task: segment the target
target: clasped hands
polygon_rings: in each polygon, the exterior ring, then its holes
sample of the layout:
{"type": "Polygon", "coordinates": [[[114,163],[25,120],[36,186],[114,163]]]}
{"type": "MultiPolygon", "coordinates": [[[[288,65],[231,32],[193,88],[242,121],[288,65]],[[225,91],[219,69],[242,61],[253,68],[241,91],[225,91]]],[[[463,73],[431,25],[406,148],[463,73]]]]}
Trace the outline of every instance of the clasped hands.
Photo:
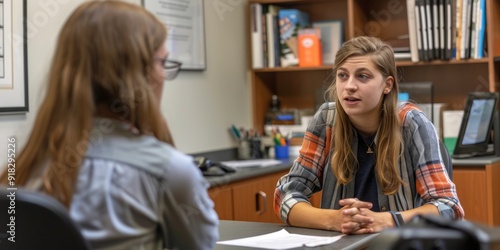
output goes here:
{"type": "Polygon", "coordinates": [[[356,198],[340,199],[339,204],[343,207],[340,209],[341,217],[341,232],[345,234],[363,234],[370,233],[379,232],[383,229],[390,226],[390,224],[386,222],[387,218],[386,213],[376,212],[371,211],[373,204],[370,202],[361,201],[356,198]]]}

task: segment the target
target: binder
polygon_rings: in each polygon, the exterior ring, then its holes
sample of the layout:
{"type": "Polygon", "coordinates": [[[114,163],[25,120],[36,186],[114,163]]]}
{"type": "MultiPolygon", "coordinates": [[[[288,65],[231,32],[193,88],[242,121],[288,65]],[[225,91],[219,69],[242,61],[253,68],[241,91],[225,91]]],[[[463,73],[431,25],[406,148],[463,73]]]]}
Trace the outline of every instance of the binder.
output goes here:
{"type": "Polygon", "coordinates": [[[265,13],[266,19],[267,43],[267,47],[268,67],[274,67],[279,66],[279,55],[276,59],[276,50],[279,50],[279,41],[278,18],[278,12],[280,7],[273,5],[268,5],[268,9],[266,15],[265,13]]]}
{"type": "Polygon", "coordinates": [[[414,10],[415,16],[415,22],[417,38],[418,58],[422,61],[427,61],[427,59],[424,52],[424,40],[422,32],[421,8],[421,3],[422,5],[423,0],[415,0],[415,6],[414,10]]]}
{"type": "Polygon", "coordinates": [[[470,37],[471,5],[472,5],[471,0],[463,0],[462,7],[462,30],[461,57],[462,59],[466,59],[470,58],[470,37]]]}
{"type": "Polygon", "coordinates": [[[436,59],[440,59],[440,53],[442,48],[440,47],[441,43],[440,31],[442,27],[441,24],[440,19],[439,4],[439,0],[431,0],[431,4],[432,10],[431,9],[432,14],[432,18],[433,38],[434,38],[433,43],[434,48],[433,53],[433,58],[436,59]]]}
{"type": "Polygon", "coordinates": [[[445,60],[449,60],[453,58],[453,51],[455,47],[455,37],[456,39],[455,31],[456,33],[455,20],[454,16],[456,12],[457,11],[454,11],[453,1],[451,0],[445,0],[446,2],[446,22],[445,20],[446,26],[445,30],[446,36],[446,45],[445,56],[445,60]]]}
{"type": "Polygon", "coordinates": [[[416,62],[420,61],[419,60],[419,47],[421,47],[418,40],[419,38],[417,26],[417,22],[416,11],[415,12],[416,6],[416,1],[414,0],[407,0],[407,13],[408,19],[409,37],[410,47],[411,61],[416,62]]]}
{"type": "Polygon", "coordinates": [[[445,22],[446,18],[445,4],[445,0],[439,0],[438,8],[439,12],[439,20],[440,24],[439,27],[440,27],[439,31],[440,41],[439,39],[440,44],[439,49],[440,47],[440,54],[439,52],[440,58],[441,60],[445,60],[446,42],[446,34],[449,30],[446,30],[445,22]]]}
{"type": "Polygon", "coordinates": [[[264,66],[264,62],[262,42],[262,5],[259,3],[252,3],[251,6],[251,26],[252,32],[251,36],[252,48],[252,65],[254,69],[263,68],[264,66]]]}
{"type": "Polygon", "coordinates": [[[431,4],[432,4],[431,0],[425,0],[425,4],[424,7],[425,9],[424,13],[426,21],[426,29],[424,30],[427,36],[427,40],[428,48],[426,52],[429,60],[431,61],[435,59],[434,56],[434,50],[435,48],[434,43],[433,28],[432,15],[431,4]]]}

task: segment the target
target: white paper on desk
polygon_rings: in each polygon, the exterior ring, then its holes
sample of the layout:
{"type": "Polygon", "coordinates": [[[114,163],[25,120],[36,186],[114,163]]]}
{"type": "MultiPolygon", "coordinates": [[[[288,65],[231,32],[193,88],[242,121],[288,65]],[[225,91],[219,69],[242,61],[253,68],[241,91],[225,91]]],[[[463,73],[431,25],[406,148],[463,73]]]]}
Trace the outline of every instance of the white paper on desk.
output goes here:
{"type": "Polygon", "coordinates": [[[260,248],[267,249],[287,249],[299,247],[303,246],[312,247],[323,245],[331,244],[339,240],[343,235],[335,236],[315,236],[296,234],[291,234],[284,229],[276,232],[258,236],[244,238],[232,240],[222,241],[217,242],[217,244],[250,247],[260,248]]]}
{"type": "Polygon", "coordinates": [[[228,166],[235,168],[259,167],[266,167],[271,166],[278,165],[282,163],[280,160],[270,159],[253,159],[255,160],[250,160],[230,161],[222,161],[221,163],[228,166]]]}

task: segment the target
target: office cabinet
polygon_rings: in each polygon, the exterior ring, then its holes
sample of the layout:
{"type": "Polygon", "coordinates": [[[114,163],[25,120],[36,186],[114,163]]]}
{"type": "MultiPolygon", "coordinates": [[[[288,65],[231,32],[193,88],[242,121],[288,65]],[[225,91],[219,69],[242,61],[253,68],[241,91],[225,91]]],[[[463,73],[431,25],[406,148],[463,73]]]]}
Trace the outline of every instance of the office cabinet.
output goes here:
{"type": "Polygon", "coordinates": [[[244,221],[269,222],[282,222],[273,210],[273,199],[277,181],[285,173],[277,173],[262,177],[241,182],[233,185],[233,199],[234,219],[244,221]]]}
{"type": "MultiPolygon", "coordinates": [[[[215,209],[221,220],[233,220],[263,222],[271,222],[282,223],[281,219],[275,213],[273,207],[274,193],[278,179],[287,173],[287,171],[280,171],[227,184],[211,187],[208,192],[215,205],[215,209]]],[[[316,207],[320,206],[321,193],[317,193],[311,197],[311,204],[316,207]]]]}
{"type": "Polygon", "coordinates": [[[215,209],[218,215],[220,220],[233,220],[234,218],[233,211],[233,207],[232,190],[230,186],[226,187],[217,187],[211,188],[208,192],[208,193],[210,197],[213,201],[215,206],[215,209]]]}
{"type": "MultiPolygon", "coordinates": [[[[211,187],[208,192],[215,204],[215,209],[221,220],[236,220],[247,221],[276,222],[281,223],[281,221],[275,213],[273,209],[273,202],[275,186],[278,179],[289,171],[286,170],[255,177],[226,184],[218,185],[211,187]]],[[[500,161],[489,164],[454,164],[453,169],[453,180],[456,185],[458,195],[465,212],[465,219],[485,224],[491,226],[500,226],[500,182],[500,161]]],[[[313,195],[310,200],[312,205],[320,208],[321,192],[313,195]]]]}
{"type": "Polygon", "coordinates": [[[453,173],[453,180],[456,185],[458,196],[465,212],[465,219],[485,224],[491,226],[500,226],[500,162],[482,165],[458,166],[454,166],[453,173]]]}

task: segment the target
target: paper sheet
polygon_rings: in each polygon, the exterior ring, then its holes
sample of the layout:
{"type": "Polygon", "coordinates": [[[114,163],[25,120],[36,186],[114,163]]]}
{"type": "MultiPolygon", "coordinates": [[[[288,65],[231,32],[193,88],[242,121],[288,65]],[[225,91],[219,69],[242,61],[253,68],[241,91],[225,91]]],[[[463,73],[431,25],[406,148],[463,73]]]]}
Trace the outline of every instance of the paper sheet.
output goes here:
{"type": "Polygon", "coordinates": [[[265,167],[277,165],[281,164],[283,163],[279,160],[271,159],[254,159],[256,160],[251,160],[231,161],[225,161],[221,162],[222,164],[235,168],[257,167],[265,167]]]}
{"type": "Polygon", "coordinates": [[[331,244],[339,240],[344,235],[334,236],[315,236],[296,234],[291,234],[284,229],[276,232],[258,236],[244,238],[232,240],[222,241],[217,242],[217,244],[230,245],[237,246],[252,247],[266,249],[287,249],[305,246],[308,247],[314,247],[324,245],[331,244]]]}

